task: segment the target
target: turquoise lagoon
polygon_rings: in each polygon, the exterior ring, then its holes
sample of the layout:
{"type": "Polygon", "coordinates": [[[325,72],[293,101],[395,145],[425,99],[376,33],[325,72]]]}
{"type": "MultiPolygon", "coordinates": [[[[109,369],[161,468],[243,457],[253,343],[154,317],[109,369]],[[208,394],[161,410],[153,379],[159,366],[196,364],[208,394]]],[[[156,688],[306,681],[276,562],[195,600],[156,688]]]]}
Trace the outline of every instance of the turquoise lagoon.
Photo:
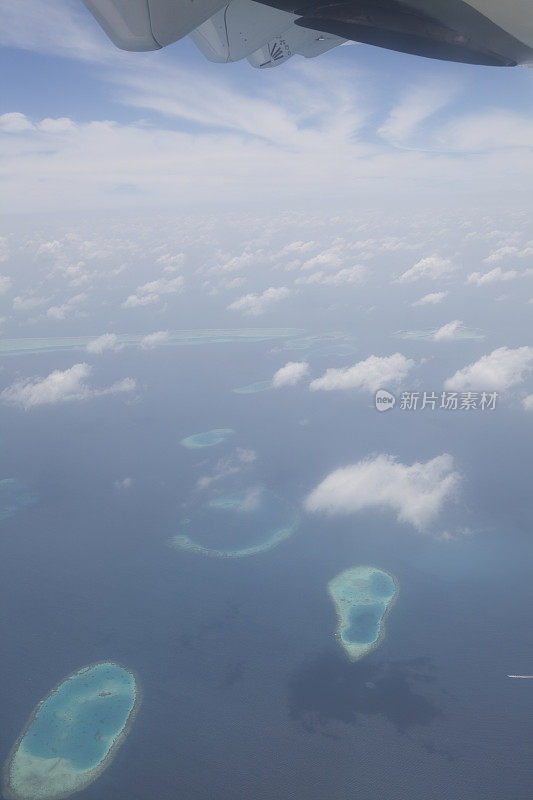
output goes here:
{"type": "Polygon", "coordinates": [[[337,611],[338,623],[336,634],[342,647],[351,660],[359,660],[380,645],[385,635],[385,619],[397,597],[399,587],[396,579],[389,573],[372,566],[359,566],[343,571],[329,582],[328,589],[337,611]]]}
{"type": "Polygon", "coordinates": [[[37,501],[37,495],[33,493],[23,484],[13,478],[0,479],[0,520],[11,517],[24,508],[33,506],[37,501]]]}
{"type": "Polygon", "coordinates": [[[102,662],[81,669],[64,679],[36,707],[5,764],[3,794],[6,800],[59,800],[85,788],[98,778],[109,765],[129,732],[134,721],[141,701],[141,690],[135,675],[129,670],[113,662],[102,662]]]}
{"type": "Polygon", "coordinates": [[[190,449],[195,449],[215,446],[225,441],[230,436],[234,434],[234,429],[223,428],[221,429],[215,429],[191,435],[180,441],[182,445],[190,449]]]}
{"type": "Polygon", "coordinates": [[[171,539],[171,544],[180,549],[214,557],[236,558],[254,555],[270,550],[292,535],[299,523],[299,516],[296,510],[284,500],[264,489],[251,489],[245,492],[214,498],[193,511],[180,525],[180,533],[171,539]]]}

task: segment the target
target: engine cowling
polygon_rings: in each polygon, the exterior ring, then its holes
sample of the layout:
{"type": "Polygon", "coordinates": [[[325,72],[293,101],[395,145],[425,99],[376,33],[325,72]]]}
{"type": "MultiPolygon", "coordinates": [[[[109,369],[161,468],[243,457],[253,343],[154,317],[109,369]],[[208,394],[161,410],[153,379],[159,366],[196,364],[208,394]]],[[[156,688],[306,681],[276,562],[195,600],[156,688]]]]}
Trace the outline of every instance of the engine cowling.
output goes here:
{"type": "Polygon", "coordinates": [[[84,4],[95,17],[106,33],[116,46],[122,49],[132,51],[143,51],[156,50],[177,41],[187,35],[227,4],[227,0],[83,0],[84,4]]]}

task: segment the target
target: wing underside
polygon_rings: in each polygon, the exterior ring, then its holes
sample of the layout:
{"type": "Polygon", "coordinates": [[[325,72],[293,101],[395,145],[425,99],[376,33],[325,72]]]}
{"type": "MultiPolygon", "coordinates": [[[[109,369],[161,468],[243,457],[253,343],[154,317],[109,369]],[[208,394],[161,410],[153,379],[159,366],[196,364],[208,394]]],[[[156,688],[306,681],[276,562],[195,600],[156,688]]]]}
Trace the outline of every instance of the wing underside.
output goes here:
{"type": "Polygon", "coordinates": [[[211,61],[225,63],[247,58],[252,66],[263,69],[279,65],[295,54],[309,58],[322,54],[348,40],[431,58],[491,66],[529,65],[533,63],[533,0],[260,0],[104,0],[82,0],[116,45],[127,50],[156,50],[189,35],[200,50],[211,61]]]}

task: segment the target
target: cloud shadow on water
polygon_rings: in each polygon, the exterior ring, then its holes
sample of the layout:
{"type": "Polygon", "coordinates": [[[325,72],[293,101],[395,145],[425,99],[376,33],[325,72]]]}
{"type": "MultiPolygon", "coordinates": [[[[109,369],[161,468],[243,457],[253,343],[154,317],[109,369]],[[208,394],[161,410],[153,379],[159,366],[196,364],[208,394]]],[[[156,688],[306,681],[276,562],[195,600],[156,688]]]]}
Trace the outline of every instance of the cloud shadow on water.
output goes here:
{"type": "Polygon", "coordinates": [[[305,729],[311,732],[320,731],[330,723],[340,722],[354,726],[366,716],[382,715],[403,733],[412,726],[428,726],[442,712],[431,700],[414,690],[414,685],[421,682],[428,683],[435,681],[431,659],[423,657],[406,660],[387,662],[361,661],[353,663],[335,653],[325,652],[296,670],[289,680],[289,711],[292,718],[301,722],[305,729]]]}

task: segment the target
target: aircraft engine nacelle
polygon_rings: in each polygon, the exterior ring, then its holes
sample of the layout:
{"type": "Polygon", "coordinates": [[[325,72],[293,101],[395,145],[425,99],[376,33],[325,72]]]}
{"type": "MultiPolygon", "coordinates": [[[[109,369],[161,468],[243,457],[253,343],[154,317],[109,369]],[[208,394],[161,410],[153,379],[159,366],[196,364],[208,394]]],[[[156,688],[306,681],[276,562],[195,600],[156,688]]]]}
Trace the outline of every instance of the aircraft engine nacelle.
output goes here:
{"type": "Polygon", "coordinates": [[[143,51],[156,50],[177,41],[190,33],[226,4],[228,0],[82,0],[116,46],[122,49],[132,51],[143,51]]]}

